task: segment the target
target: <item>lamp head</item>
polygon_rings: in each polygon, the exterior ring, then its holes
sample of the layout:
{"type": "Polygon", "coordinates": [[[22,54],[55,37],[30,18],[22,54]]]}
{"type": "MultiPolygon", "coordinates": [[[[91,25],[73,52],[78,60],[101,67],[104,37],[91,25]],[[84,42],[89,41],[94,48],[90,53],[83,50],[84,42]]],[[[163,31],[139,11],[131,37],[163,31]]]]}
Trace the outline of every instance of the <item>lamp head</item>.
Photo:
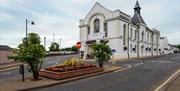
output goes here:
{"type": "Polygon", "coordinates": [[[32,20],[31,25],[35,25],[35,24],[32,20]]]}

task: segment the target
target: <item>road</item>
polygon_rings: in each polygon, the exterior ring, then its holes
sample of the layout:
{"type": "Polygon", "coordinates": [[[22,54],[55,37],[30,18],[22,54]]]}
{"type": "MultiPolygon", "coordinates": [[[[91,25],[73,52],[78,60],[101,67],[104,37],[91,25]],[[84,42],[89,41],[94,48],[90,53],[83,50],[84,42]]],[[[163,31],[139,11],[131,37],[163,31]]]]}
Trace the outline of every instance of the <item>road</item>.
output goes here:
{"type": "Polygon", "coordinates": [[[110,73],[102,75],[92,77],[79,80],[53,86],[39,89],[35,89],[34,91],[152,91],[160,85],[173,74],[176,70],[180,69],[180,54],[167,54],[169,55],[164,55],[160,57],[145,59],[147,60],[134,60],[121,62],[117,62],[117,66],[118,65],[126,67],[130,67],[128,69],[121,71],[117,71],[110,73]]]}
{"type": "MultiPolygon", "coordinates": [[[[43,65],[42,63],[42,68],[48,67],[54,65],[55,63],[62,62],[67,59],[74,57],[78,57],[78,54],[73,54],[75,55],[66,55],[56,56],[46,57],[44,60],[43,65]]],[[[21,75],[19,73],[19,68],[15,68],[17,69],[7,70],[9,71],[0,72],[0,79],[1,77],[0,82],[1,82],[9,80],[16,78],[21,78],[21,75]]],[[[28,77],[26,76],[31,74],[27,71],[27,66],[25,69],[25,77],[28,77]]]]}

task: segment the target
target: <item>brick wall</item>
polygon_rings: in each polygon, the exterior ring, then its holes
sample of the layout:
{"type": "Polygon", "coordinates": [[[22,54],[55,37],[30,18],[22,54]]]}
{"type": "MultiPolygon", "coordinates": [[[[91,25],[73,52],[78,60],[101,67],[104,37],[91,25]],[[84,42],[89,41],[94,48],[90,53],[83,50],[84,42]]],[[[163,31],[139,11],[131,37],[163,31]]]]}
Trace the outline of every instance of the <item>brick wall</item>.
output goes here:
{"type": "Polygon", "coordinates": [[[12,55],[12,51],[8,50],[0,50],[0,64],[3,63],[9,63],[13,61],[12,59],[8,59],[8,57],[6,56],[10,55],[8,56],[12,55]]]}

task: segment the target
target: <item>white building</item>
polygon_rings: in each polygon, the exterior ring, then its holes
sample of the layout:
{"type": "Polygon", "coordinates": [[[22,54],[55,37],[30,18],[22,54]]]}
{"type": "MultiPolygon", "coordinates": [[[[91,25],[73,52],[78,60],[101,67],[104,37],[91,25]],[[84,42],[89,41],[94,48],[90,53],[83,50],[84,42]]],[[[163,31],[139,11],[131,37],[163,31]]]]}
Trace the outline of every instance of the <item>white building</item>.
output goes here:
{"type": "Polygon", "coordinates": [[[108,40],[110,42],[108,43],[111,48],[113,52],[113,56],[115,59],[137,57],[150,56],[159,55],[160,53],[160,44],[159,46],[160,33],[158,30],[154,29],[150,29],[142,18],[140,10],[141,8],[138,2],[139,1],[137,1],[134,8],[134,13],[133,17],[117,9],[117,10],[112,11],[104,7],[98,3],[96,3],[90,11],[85,17],[85,18],[80,20],[80,26],[79,24],[80,32],[80,40],[82,44],[82,47],[80,48],[80,52],[84,54],[84,58],[87,58],[87,55],[92,55],[92,50],[90,46],[94,43],[98,43],[104,40],[108,40]]]}
{"type": "Polygon", "coordinates": [[[168,54],[170,51],[170,47],[169,46],[167,37],[160,37],[160,49],[161,47],[160,53],[163,54],[168,54]]]}

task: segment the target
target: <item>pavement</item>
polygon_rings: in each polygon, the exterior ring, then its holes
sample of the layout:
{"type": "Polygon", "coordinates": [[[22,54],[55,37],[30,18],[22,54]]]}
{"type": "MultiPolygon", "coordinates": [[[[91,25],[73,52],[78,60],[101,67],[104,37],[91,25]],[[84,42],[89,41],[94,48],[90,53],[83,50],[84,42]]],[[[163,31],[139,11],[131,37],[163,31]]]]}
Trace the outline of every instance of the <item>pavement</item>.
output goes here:
{"type": "Polygon", "coordinates": [[[170,84],[165,90],[166,91],[180,91],[180,75],[171,83],[170,84]]]}

